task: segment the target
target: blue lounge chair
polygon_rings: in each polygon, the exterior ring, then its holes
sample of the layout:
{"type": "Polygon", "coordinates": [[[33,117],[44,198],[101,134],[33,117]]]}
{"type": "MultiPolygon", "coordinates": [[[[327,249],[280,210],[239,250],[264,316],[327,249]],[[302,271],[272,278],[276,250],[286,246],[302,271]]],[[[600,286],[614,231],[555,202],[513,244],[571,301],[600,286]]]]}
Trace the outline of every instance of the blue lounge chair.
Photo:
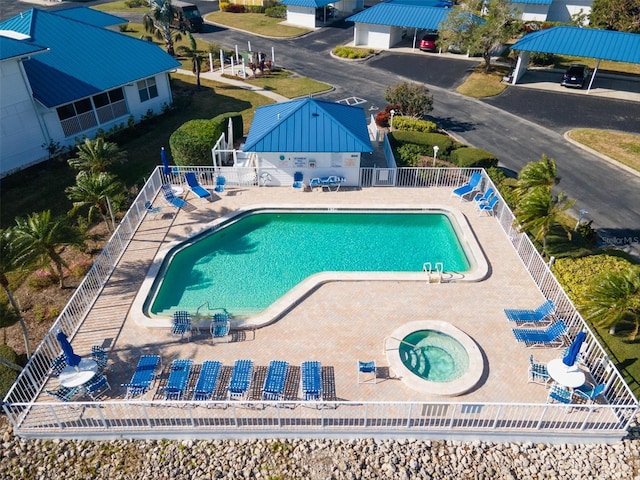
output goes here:
{"type": "Polygon", "coordinates": [[[323,187],[327,187],[330,192],[332,188],[335,188],[335,192],[339,190],[341,184],[345,182],[345,177],[339,176],[328,176],[330,177],[326,177],[326,179],[322,179],[323,181],[323,187]]]}
{"type": "Polygon", "coordinates": [[[295,172],[293,178],[293,188],[302,189],[303,185],[303,173],[301,172],[295,172]]]}
{"type": "Polygon", "coordinates": [[[111,389],[111,387],[105,374],[97,374],[86,384],[84,385],[85,391],[89,396],[92,400],[96,401],[106,392],[111,389]]]}
{"type": "Polygon", "coordinates": [[[530,357],[530,362],[528,370],[528,382],[540,384],[545,386],[549,386],[552,380],[548,372],[547,367],[544,363],[540,363],[535,360],[533,354],[530,357]]]}
{"type": "Polygon", "coordinates": [[[217,361],[205,361],[202,365],[198,379],[194,391],[193,400],[198,401],[203,401],[210,400],[216,387],[217,382],[221,366],[221,363],[217,361]]]}
{"type": "Polygon", "coordinates": [[[98,345],[94,345],[92,348],[91,358],[95,361],[98,366],[98,371],[103,371],[107,370],[107,363],[108,359],[107,357],[107,353],[104,348],[98,345]]]}
{"type": "Polygon", "coordinates": [[[63,402],[69,402],[77,395],[79,391],[79,387],[66,387],[62,386],[56,390],[46,390],[45,392],[49,395],[63,402]]]}
{"type": "Polygon", "coordinates": [[[306,361],[301,364],[301,376],[303,396],[305,400],[322,400],[322,383],[321,364],[317,361],[306,361]]]}
{"type": "Polygon", "coordinates": [[[216,184],[215,189],[214,187],[215,192],[222,193],[225,189],[226,181],[225,177],[219,175],[216,179],[216,184]]]}
{"type": "Polygon", "coordinates": [[[377,383],[377,373],[375,361],[362,361],[358,360],[358,383],[377,383]],[[364,379],[360,377],[363,375],[368,375],[371,377],[368,379],[364,379]]]}
{"type": "Polygon", "coordinates": [[[190,333],[192,328],[191,321],[191,317],[189,312],[185,311],[175,311],[174,314],[171,333],[174,335],[180,335],[182,339],[186,333],[190,333]]]}
{"type": "Polygon", "coordinates": [[[253,362],[250,360],[237,360],[234,364],[230,382],[228,388],[228,398],[230,399],[236,397],[242,398],[245,397],[249,389],[251,382],[253,370],[253,362]]]}
{"type": "Polygon", "coordinates": [[[480,215],[484,212],[485,212],[490,215],[493,215],[494,209],[496,205],[499,200],[499,196],[495,195],[492,197],[487,201],[483,202],[477,204],[479,211],[480,215]]]}
{"type": "Polygon", "coordinates": [[[51,368],[51,375],[57,378],[67,365],[66,360],[64,354],[62,354],[58,356],[52,361],[51,368]]]}
{"type": "Polygon", "coordinates": [[[146,393],[154,379],[156,378],[156,373],[161,367],[160,355],[142,355],[139,360],[135,370],[129,383],[121,385],[127,389],[127,392],[124,398],[131,398],[146,393]]]}
{"type": "Polygon", "coordinates": [[[322,182],[320,178],[312,178],[309,183],[309,186],[311,190],[318,187],[322,188],[322,182]]]}
{"type": "Polygon", "coordinates": [[[164,389],[166,400],[171,399],[180,400],[182,397],[187,386],[192,364],[192,360],[177,359],[172,362],[169,376],[166,387],[164,389]]]}
{"type": "Polygon", "coordinates": [[[147,200],[144,204],[145,208],[147,214],[154,217],[161,212],[162,208],[161,206],[154,207],[151,202],[147,200]]]}
{"type": "Polygon", "coordinates": [[[471,176],[467,184],[457,188],[452,191],[452,195],[457,196],[462,199],[467,195],[475,191],[482,178],[481,173],[475,171],[471,176]]]}
{"type": "Polygon", "coordinates": [[[480,192],[475,195],[474,200],[477,204],[481,203],[486,202],[492,197],[494,193],[494,189],[492,188],[488,188],[484,193],[484,194],[480,192]]]}
{"type": "Polygon", "coordinates": [[[175,196],[175,194],[170,185],[166,184],[161,186],[161,190],[166,201],[171,205],[177,208],[181,208],[187,205],[187,202],[180,198],[175,196]]]}
{"type": "Polygon", "coordinates": [[[230,322],[227,313],[215,313],[212,318],[210,327],[210,331],[214,344],[220,339],[225,337],[229,335],[230,329],[230,322]]]}
{"type": "Polygon", "coordinates": [[[511,329],[517,341],[524,343],[528,347],[548,347],[561,348],[567,343],[566,338],[567,327],[564,320],[560,319],[543,329],[515,328],[511,329]]]}
{"type": "Polygon", "coordinates": [[[597,397],[604,393],[606,386],[605,384],[591,385],[593,384],[586,384],[581,386],[574,389],[573,393],[578,397],[590,403],[594,403],[597,397]]]}
{"type": "Polygon", "coordinates": [[[508,320],[520,324],[528,324],[526,323],[538,324],[542,322],[551,322],[551,317],[555,311],[555,303],[551,300],[547,300],[535,309],[504,309],[504,312],[508,320]]]}
{"type": "Polygon", "coordinates": [[[196,177],[194,172],[187,172],[185,175],[185,179],[190,190],[196,195],[200,198],[206,198],[211,196],[211,193],[201,186],[198,181],[196,177]]]}
{"type": "Polygon", "coordinates": [[[288,368],[288,363],[284,361],[275,360],[270,362],[262,392],[262,396],[263,400],[278,400],[283,395],[288,368]]]}

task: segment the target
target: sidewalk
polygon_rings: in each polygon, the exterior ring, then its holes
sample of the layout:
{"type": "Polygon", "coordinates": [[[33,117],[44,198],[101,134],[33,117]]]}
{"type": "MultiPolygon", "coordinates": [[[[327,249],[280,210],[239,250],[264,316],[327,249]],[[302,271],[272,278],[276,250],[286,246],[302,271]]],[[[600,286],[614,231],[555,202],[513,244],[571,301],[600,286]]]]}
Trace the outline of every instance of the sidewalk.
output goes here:
{"type": "MultiPolygon", "coordinates": [[[[276,102],[283,102],[291,100],[291,99],[276,93],[240,80],[236,80],[229,78],[223,77],[222,70],[218,69],[211,72],[202,72],[200,76],[201,78],[211,80],[236,86],[237,87],[252,91],[270,98],[276,102]]],[[[193,71],[178,68],[177,73],[184,75],[194,76],[193,71]]],[[[225,70],[230,72],[230,67],[225,70]]]]}

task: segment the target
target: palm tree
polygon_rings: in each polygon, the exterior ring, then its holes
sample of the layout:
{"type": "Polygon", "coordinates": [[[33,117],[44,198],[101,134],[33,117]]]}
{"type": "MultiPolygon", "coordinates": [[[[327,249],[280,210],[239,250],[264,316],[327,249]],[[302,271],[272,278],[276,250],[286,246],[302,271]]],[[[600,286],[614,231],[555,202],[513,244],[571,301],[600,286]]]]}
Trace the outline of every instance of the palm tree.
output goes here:
{"type": "Polygon", "coordinates": [[[174,44],[175,41],[180,41],[182,37],[179,31],[171,28],[175,12],[170,0],[150,0],[151,12],[144,15],[143,20],[143,25],[146,31],[153,34],[158,40],[163,40],[168,53],[173,56],[175,55],[174,44]]]}
{"type": "Polygon", "coordinates": [[[21,264],[26,264],[38,262],[46,266],[52,261],[58,274],[60,289],[64,288],[64,272],[63,268],[68,266],[59,251],[68,243],[77,243],[76,239],[64,221],[60,219],[52,219],[50,210],[34,213],[25,218],[16,218],[16,225],[14,229],[15,241],[11,243],[16,247],[16,256],[15,261],[21,264]]]}
{"type": "Polygon", "coordinates": [[[14,234],[12,229],[0,230],[0,282],[13,309],[16,320],[12,319],[10,312],[4,312],[2,326],[8,326],[17,320],[20,324],[25,345],[26,356],[29,358],[31,353],[27,327],[17,300],[14,296],[9,284],[9,281],[6,275],[9,272],[17,269],[19,265],[17,258],[14,240],[14,234]]]}
{"type": "Polygon", "coordinates": [[[105,141],[104,137],[98,137],[94,140],[86,138],[83,143],[78,145],[78,157],[68,160],[69,165],[73,168],[83,171],[89,171],[93,173],[106,171],[113,163],[123,163],[127,159],[125,151],[120,150],[117,144],[105,141]]]}
{"type": "Polygon", "coordinates": [[[65,190],[69,199],[73,202],[73,207],[70,214],[74,215],[78,209],[89,206],[88,221],[90,224],[93,216],[96,212],[100,214],[107,227],[108,231],[112,232],[115,228],[115,224],[111,229],[108,219],[107,214],[112,212],[112,208],[117,208],[121,202],[123,195],[123,186],[117,179],[115,175],[110,174],[106,172],[92,173],[86,171],[82,171],[77,174],[75,185],[67,187],[65,190]]]}
{"type": "Polygon", "coordinates": [[[631,319],[635,326],[628,338],[634,341],[640,330],[640,267],[633,266],[628,269],[620,272],[614,271],[604,273],[596,277],[592,283],[590,288],[585,294],[581,303],[581,310],[586,318],[602,326],[614,326],[622,320],[631,319]]]}
{"type": "Polygon", "coordinates": [[[202,63],[205,59],[203,51],[197,49],[197,45],[196,41],[192,35],[187,32],[188,37],[190,45],[189,47],[183,45],[178,47],[178,52],[182,55],[192,60],[192,72],[196,75],[197,85],[197,89],[200,89],[201,85],[200,80],[201,67],[202,63]]]}
{"type": "MultiPolygon", "coordinates": [[[[558,221],[561,214],[574,205],[575,201],[569,200],[562,191],[555,197],[550,190],[545,187],[536,187],[530,191],[518,201],[515,213],[516,217],[520,223],[521,229],[534,233],[534,239],[537,241],[542,241],[542,255],[546,255],[547,245],[547,238],[552,227],[559,223],[558,221]]],[[[569,237],[571,236],[571,231],[563,226],[569,237]]]]}
{"type": "Polygon", "coordinates": [[[539,162],[531,162],[524,166],[519,173],[515,191],[516,197],[521,198],[534,188],[543,187],[550,191],[556,185],[561,181],[557,174],[557,169],[555,160],[549,158],[543,154],[539,162]]]}

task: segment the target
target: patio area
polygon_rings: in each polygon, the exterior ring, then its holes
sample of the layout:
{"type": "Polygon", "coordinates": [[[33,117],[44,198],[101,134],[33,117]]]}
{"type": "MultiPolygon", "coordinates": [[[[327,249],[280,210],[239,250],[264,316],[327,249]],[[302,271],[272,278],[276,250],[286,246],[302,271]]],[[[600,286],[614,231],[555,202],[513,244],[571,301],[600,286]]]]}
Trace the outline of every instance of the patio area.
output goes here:
{"type": "MultiPolygon", "coordinates": [[[[598,431],[605,424],[624,424],[628,409],[638,408],[620,385],[617,372],[606,371],[615,378],[610,388],[627,409],[620,419],[612,409],[574,408],[568,413],[558,408],[543,409],[549,392],[544,386],[526,382],[530,354],[545,363],[561,355],[561,350],[543,348],[529,349],[515,340],[503,308],[536,308],[545,298],[495,216],[480,215],[474,203],[451,196],[451,187],[341,189],[335,192],[305,192],[291,188],[229,186],[222,194],[213,194],[211,199],[200,199],[185,189],[188,206],[179,210],[163,203],[160,196],[152,202],[164,207],[158,216],[145,215],[99,296],[76,331],[67,330],[76,353],[87,357],[95,344],[107,349],[109,361],[108,379],[111,386],[102,403],[127,418],[137,417],[129,409],[131,401],[123,399],[127,390],[120,385],[129,381],[140,354],[161,355],[163,372],[147,394],[134,400],[135,409],[165,403],[162,387],[166,382],[171,362],[176,359],[191,359],[197,365],[206,360],[218,360],[223,366],[217,392],[222,395],[235,359],[253,360],[254,376],[247,401],[260,400],[267,366],[272,359],[290,363],[285,400],[294,403],[285,415],[292,418],[301,397],[298,387],[300,363],[313,359],[322,363],[325,405],[332,402],[333,416],[347,403],[360,407],[363,402],[384,410],[382,417],[402,417],[411,404],[421,405],[423,418],[430,401],[434,411],[448,404],[468,415],[470,406],[485,406],[481,428],[498,415],[499,405],[513,407],[513,422],[507,430],[514,431],[552,414],[545,422],[568,422],[541,435],[578,433],[594,421],[598,431]],[[489,274],[483,281],[430,283],[425,281],[332,281],[316,287],[272,324],[252,330],[235,330],[233,317],[231,341],[213,343],[207,327],[183,339],[166,328],[147,328],[136,323],[132,303],[156,254],[169,243],[184,240],[215,219],[242,208],[259,205],[312,205],[331,207],[355,205],[422,208],[437,205],[463,213],[489,265],[489,274]],[[409,387],[390,367],[384,340],[405,323],[422,320],[447,321],[470,336],[477,344],[484,358],[483,373],[476,387],[457,397],[430,395],[409,387]],[[358,384],[357,360],[376,361],[377,384],[358,384]]],[[[105,419],[111,410],[82,408],[80,424],[73,424],[80,410],[56,410],[67,436],[112,435],[105,419]]],[[[175,427],[194,426],[192,408],[185,409],[191,396],[187,393],[184,404],[173,402],[162,412],[150,416],[165,418],[162,434],[175,427]]],[[[50,435],[62,431],[59,425],[42,425],[41,414],[27,415],[20,420],[24,435],[50,435]]],[[[145,425],[139,430],[125,421],[118,431],[119,435],[150,435],[145,425]]],[[[567,311],[570,339],[581,329],[573,312],[567,311]]],[[[587,351],[590,358],[601,357],[600,348],[589,337],[587,351]]],[[[209,409],[204,417],[226,416],[230,410],[209,409]]],[[[41,392],[58,387],[58,379],[48,378],[41,392]]],[[[269,416],[269,409],[250,408],[248,415],[269,416]]],[[[40,393],[35,403],[52,402],[52,398],[40,393]]],[[[257,276],[269,265],[255,266],[257,276]]],[[[618,426],[609,433],[621,437],[618,426]]],[[[195,383],[195,371],[191,375],[190,384],[195,383]]],[[[276,413],[280,422],[282,408],[276,413]]],[[[292,430],[297,437],[304,432],[292,430]]],[[[277,436],[285,434],[276,428],[277,436]]]]}

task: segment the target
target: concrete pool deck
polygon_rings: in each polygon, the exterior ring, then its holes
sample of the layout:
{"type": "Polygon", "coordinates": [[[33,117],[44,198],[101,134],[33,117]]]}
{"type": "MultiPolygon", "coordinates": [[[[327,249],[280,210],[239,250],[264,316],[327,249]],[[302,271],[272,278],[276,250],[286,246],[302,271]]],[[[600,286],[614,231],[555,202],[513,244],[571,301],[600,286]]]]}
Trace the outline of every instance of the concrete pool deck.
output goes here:
{"type": "MultiPolygon", "coordinates": [[[[207,202],[187,193],[188,208],[179,211],[165,205],[161,216],[145,218],[114,272],[72,342],[77,354],[88,355],[92,345],[103,345],[109,353],[111,390],[108,399],[123,398],[125,391],[119,384],[128,382],[140,354],[161,354],[165,372],[172,360],[181,358],[200,363],[205,360],[217,360],[230,367],[236,359],[251,359],[256,366],[266,367],[271,360],[284,360],[294,367],[306,360],[319,360],[336,400],[363,401],[418,401],[443,400],[409,388],[389,367],[384,349],[385,338],[405,323],[420,320],[445,320],[475,339],[484,358],[484,374],[477,387],[451,401],[545,403],[548,391],[542,386],[526,382],[530,353],[543,363],[560,355],[557,349],[528,349],[515,341],[502,309],[535,307],[544,300],[495,219],[479,214],[474,204],[450,196],[451,188],[404,189],[400,188],[341,189],[337,192],[307,192],[286,188],[233,188],[207,202]],[[147,328],[137,324],[131,316],[134,299],[156,254],[170,242],[184,240],[218,217],[248,206],[270,204],[413,205],[418,206],[443,205],[460,211],[466,218],[488,262],[489,274],[485,280],[473,283],[428,283],[424,281],[346,281],[324,283],[313,290],[275,323],[246,334],[234,335],[234,342],[213,344],[207,328],[189,342],[171,335],[169,329],[147,328]],[[378,384],[357,384],[357,360],[375,360],[378,367],[378,384]]],[[[144,398],[160,398],[153,389],[144,398]]],[[[47,388],[56,386],[57,380],[51,379],[47,388]]]]}

